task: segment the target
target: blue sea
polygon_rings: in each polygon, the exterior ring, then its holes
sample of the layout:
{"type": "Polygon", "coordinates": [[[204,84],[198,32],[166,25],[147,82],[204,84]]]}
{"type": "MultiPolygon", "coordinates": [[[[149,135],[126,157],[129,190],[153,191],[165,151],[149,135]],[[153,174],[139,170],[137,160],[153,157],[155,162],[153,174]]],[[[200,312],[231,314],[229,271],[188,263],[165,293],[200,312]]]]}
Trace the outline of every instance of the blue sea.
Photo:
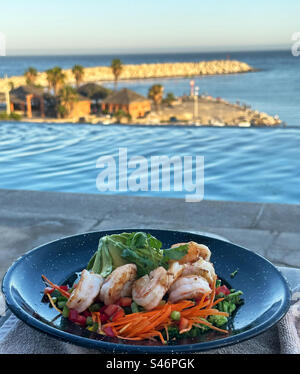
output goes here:
{"type": "MultiPolygon", "coordinates": [[[[96,180],[100,170],[96,168],[97,158],[106,155],[117,157],[119,148],[128,148],[128,158],[135,156],[143,156],[148,159],[154,155],[180,156],[204,156],[204,198],[217,200],[263,202],[292,203],[299,204],[300,168],[300,57],[293,57],[289,51],[271,51],[267,52],[250,52],[220,53],[108,56],[58,56],[0,57],[0,75],[21,75],[28,66],[33,66],[41,71],[57,65],[67,69],[78,63],[86,66],[109,65],[113,58],[120,57],[124,63],[138,63],[193,61],[219,59],[228,57],[246,62],[260,71],[251,73],[219,76],[195,77],[200,92],[222,97],[231,102],[245,103],[253,108],[273,115],[278,114],[287,127],[275,128],[238,128],[137,126],[115,125],[106,126],[100,125],[8,123],[0,122],[0,188],[95,193],[100,193],[96,187],[96,180]]],[[[166,92],[173,92],[176,96],[189,92],[189,79],[164,79],[121,81],[118,86],[131,88],[145,95],[148,89],[154,82],[163,84],[166,92]]],[[[145,191],[126,192],[144,196],[185,197],[187,191],[145,191]]],[[[110,88],[111,82],[102,82],[110,88]]]]}

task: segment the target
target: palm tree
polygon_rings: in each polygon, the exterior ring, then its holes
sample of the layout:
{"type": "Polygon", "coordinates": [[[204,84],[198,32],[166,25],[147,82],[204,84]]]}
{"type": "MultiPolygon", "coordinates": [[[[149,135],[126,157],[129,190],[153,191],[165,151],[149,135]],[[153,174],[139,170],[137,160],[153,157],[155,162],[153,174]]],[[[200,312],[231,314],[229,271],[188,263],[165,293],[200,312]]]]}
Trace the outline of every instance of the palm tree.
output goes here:
{"type": "Polygon", "coordinates": [[[123,65],[120,59],[113,59],[111,63],[111,67],[113,74],[115,78],[114,84],[115,86],[115,91],[117,88],[117,84],[119,77],[121,74],[123,69],[123,65]]]}
{"type": "Polygon", "coordinates": [[[66,109],[65,110],[66,115],[69,115],[71,112],[73,108],[74,103],[78,101],[78,95],[77,90],[70,86],[65,86],[60,89],[59,94],[60,106],[61,106],[66,109]]]}
{"type": "Polygon", "coordinates": [[[148,98],[152,99],[154,101],[156,108],[157,111],[161,103],[163,98],[163,93],[164,89],[162,85],[160,84],[155,84],[149,88],[148,94],[148,98]]]}
{"type": "Polygon", "coordinates": [[[64,84],[66,77],[65,73],[63,73],[62,69],[59,67],[57,66],[52,69],[50,69],[46,71],[48,84],[50,89],[53,89],[54,91],[55,96],[57,96],[58,93],[64,84]]]}
{"type": "Polygon", "coordinates": [[[72,72],[75,78],[76,82],[77,89],[79,87],[80,83],[84,82],[83,81],[84,73],[84,67],[80,65],[74,65],[73,69],[72,67],[72,72]]]}
{"type": "Polygon", "coordinates": [[[163,103],[165,103],[170,106],[172,105],[172,104],[176,99],[173,93],[172,92],[168,92],[170,93],[167,93],[165,98],[163,99],[163,103]]]}
{"type": "Polygon", "coordinates": [[[29,67],[24,73],[24,75],[26,79],[26,84],[29,85],[34,85],[35,82],[37,77],[38,73],[36,69],[32,67],[29,67]]]}

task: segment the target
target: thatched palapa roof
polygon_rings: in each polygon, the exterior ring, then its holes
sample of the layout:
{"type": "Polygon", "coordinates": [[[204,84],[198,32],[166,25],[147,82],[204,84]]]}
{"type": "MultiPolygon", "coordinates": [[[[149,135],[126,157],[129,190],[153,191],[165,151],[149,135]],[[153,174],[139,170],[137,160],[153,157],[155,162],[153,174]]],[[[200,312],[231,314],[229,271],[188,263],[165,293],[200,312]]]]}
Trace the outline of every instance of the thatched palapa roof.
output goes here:
{"type": "Polygon", "coordinates": [[[16,102],[25,102],[28,95],[32,95],[38,97],[43,97],[44,93],[44,89],[40,87],[31,85],[24,85],[12,90],[11,89],[10,95],[12,100],[16,102]]]}
{"type": "MultiPolygon", "coordinates": [[[[33,95],[34,97],[43,98],[46,100],[51,100],[55,99],[55,96],[54,96],[48,92],[44,92],[44,88],[42,87],[35,86],[31,85],[24,85],[10,91],[10,97],[12,102],[17,103],[22,103],[26,102],[26,97],[29,95],[33,95]]],[[[77,101],[90,101],[89,98],[79,93],[78,92],[77,101]]]]}
{"type": "Polygon", "coordinates": [[[144,102],[148,100],[147,98],[137,93],[126,88],[123,89],[119,91],[115,92],[114,92],[107,97],[107,98],[102,101],[102,103],[107,104],[128,105],[135,102],[144,102]]]}

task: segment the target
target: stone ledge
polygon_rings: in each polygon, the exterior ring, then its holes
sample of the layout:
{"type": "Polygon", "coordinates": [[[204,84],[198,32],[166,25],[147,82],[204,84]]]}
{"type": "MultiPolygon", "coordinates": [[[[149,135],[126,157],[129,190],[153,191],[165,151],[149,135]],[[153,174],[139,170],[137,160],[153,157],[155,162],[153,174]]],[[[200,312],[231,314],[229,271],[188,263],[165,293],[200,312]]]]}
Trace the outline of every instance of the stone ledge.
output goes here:
{"type": "Polygon", "coordinates": [[[237,244],[252,250],[266,257],[277,265],[300,267],[300,236],[299,229],[300,205],[268,204],[220,201],[204,201],[200,203],[188,203],[180,199],[124,196],[112,196],[96,194],[86,194],[12,190],[0,190],[0,234],[1,238],[0,251],[0,280],[13,261],[26,252],[36,246],[61,237],[90,231],[123,228],[157,228],[209,233],[213,235],[220,235],[237,244]]]}

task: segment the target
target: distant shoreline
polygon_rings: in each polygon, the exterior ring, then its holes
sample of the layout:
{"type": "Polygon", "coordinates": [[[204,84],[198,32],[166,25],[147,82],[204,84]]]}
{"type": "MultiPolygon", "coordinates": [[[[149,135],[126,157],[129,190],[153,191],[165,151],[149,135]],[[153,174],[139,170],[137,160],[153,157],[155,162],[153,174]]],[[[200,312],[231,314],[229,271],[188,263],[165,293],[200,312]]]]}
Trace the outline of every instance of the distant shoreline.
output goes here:
{"type": "MultiPolygon", "coordinates": [[[[198,76],[235,74],[259,71],[244,62],[228,59],[226,60],[218,60],[194,62],[157,63],[139,64],[124,64],[122,72],[119,78],[120,81],[129,80],[155,79],[158,78],[192,78],[198,76]]],[[[114,81],[114,76],[111,67],[107,66],[98,66],[96,67],[88,67],[84,68],[84,82],[91,82],[104,81],[109,82],[114,81]]],[[[13,76],[0,81],[0,91],[4,89],[12,82],[15,88],[26,84],[26,80],[24,76],[13,76]]],[[[47,87],[48,85],[46,72],[39,72],[35,84],[47,87]]],[[[75,79],[70,68],[63,70],[66,75],[66,82],[69,84],[75,84],[75,79]]]]}
{"type": "MultiPolygon", "coordinates": [[[[185,125],[199,127],[203,126],[220,127],[263,127],[267,126],[272,127],[276,127],[283,124],[279,117],[255,110],[248,106],[244,105],[230,103],[221,98],[214,98],[210,96],[199,96],[195,102],[195,97],[182,96],[174,99],[173,103],[161,103],[157,110],[152,110],[144,116],[132,119],[127,116],[118,117],[111,114],[98,113],[85,115],[81,117],[77,116],[63,118],[47,117],[20,118],[16,120],[32,123],[62,123],[60,124],[71,123],[76,124],[81,123],[100,124],[104,125],[121,124],[149,126],[153,125],[166,126],[173,125],[180,126],[185,125]]],[[[2,119],[7,121],[7,118],[2,119]]]]}

